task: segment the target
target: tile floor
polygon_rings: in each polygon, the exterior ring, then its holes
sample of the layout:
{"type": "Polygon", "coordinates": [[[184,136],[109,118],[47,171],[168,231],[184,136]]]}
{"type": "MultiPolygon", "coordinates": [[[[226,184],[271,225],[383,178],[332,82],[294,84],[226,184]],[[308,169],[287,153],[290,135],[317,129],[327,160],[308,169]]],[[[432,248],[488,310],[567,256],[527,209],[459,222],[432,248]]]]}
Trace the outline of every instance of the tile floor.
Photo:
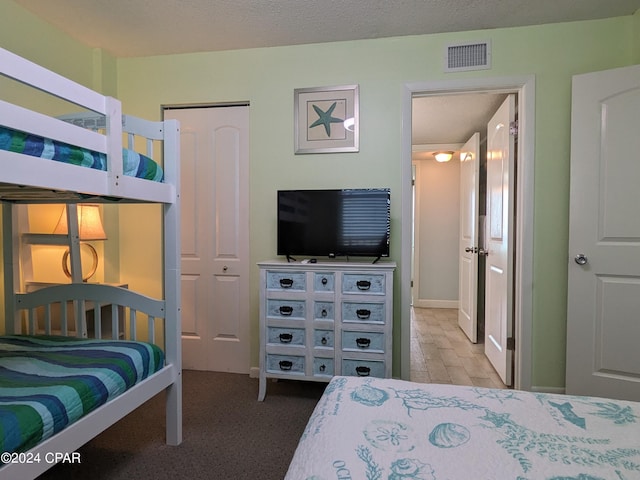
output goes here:
{"type": "Polygon", "coordinates": [[[411,380],[423,383],[441,383],[498,388],[506,388],[483,353],[484,345],[480,343],[476,344],[471,343],[457,324],[457,309],[450,309],[413,308],[411,320],[411,380]]]}

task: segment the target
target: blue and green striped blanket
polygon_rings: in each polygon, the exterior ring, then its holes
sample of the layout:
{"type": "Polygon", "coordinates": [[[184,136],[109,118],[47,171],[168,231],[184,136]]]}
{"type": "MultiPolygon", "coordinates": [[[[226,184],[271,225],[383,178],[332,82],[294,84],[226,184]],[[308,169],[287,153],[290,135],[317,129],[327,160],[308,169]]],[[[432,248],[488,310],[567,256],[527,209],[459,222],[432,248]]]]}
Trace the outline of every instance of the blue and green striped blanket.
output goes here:
{"type": "Polygon", "coordinates": [[[28,450],[159,370],[165,365],[163,351],[157,346],[142,342],[84,339],[56,336],[29,336],[17,335],[0,337],[0,452],[19,452],[28,450]]]}
{"type": "MultiPolygon", "coordinates": [[[[91,168],[106,171],[107,167],[106,155],[68,144],[0,126],[0,149],[13,152],[91,168]]],[[[128,149],[123,149],[123,169],[125,175],[156,181],[163,182],[163,170],[157,163],[150,158],[128,149]]]]}

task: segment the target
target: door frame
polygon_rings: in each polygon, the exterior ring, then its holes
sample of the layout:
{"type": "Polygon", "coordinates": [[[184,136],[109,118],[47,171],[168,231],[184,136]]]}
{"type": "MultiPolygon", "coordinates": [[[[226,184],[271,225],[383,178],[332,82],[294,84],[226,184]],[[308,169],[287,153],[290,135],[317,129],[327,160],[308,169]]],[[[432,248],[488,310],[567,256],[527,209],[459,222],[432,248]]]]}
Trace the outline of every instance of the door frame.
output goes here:
{"type": "Polygon", "coordinates": [[[403,379],[410,379],[411,253],[412,191],[411,187],[412,169],[411,155],[412,119],[412,99],[415,94],[428,94],[439,95],[479,92],[502,93],[516,93],[518,97],[518,125],[516,207],[514,277],[514,330],[516,334],[514,385],[516,389],[531,390],[532,351],[533,255],[534,183],[535,95],[535,75],[483,78],[407,83],[403,86],[402,99],[402,164],[401,171],[402,189],[400,285],[400,374],[403,379]]]}

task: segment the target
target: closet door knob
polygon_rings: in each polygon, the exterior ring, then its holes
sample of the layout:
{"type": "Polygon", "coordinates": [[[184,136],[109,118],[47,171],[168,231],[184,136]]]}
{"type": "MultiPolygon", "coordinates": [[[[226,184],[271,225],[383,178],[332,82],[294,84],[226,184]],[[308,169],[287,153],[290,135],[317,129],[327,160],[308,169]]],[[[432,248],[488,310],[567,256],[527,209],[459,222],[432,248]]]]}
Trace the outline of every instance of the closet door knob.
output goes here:
{"type": "Polygon", "coordinates": [[[579,265],[585,265],[588,263],[588,259],[585,254],[580,253],[574,257],[574,261],[579,265]]]}

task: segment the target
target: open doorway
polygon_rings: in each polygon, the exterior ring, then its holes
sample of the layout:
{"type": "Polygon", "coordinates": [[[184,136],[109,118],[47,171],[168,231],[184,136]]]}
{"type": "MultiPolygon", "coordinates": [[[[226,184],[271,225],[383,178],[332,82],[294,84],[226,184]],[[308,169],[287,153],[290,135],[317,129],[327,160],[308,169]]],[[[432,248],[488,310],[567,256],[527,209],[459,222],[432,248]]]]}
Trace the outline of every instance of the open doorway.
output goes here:
{"type": "MultiPolygon", "coordinates": [[[[514,270],[509,287],[514,298],[508,315],[512,319],[515,342],[515,353],[514,387],[527,389],[530,385],[531,363],[531,296],[532,259],[533,175],[534,97],[535,83],[533,77],[474,79],[462,81],[422,83],[406,85],[403,103],[403,184],[410,186],[412,175],[412,115],[414,98],[425,96],[444,97],[454,95],[470,94],[497,95],[511,93],[518,95],[519,139],[517,149],[519,162],[517,183],[514,187],[516,211],[514,216],[517,220],[513,226],[515,242],[514,270]]],[[[410,378],[411,353],[411,315],[413,310],[411,281],[412,265],[412,188],[405,188],[403,192],[402,232],[403,242],[401,268],[401,369],[403,378],[410,378]]],[[[460,118],[468,111],[461,109],[460,118]]]]}
{"type": "Polygon", "coordinates": [[[470,385],[504,388],[505,383],[512,384],[512,377],[503,383],[484,353],[484,275],[485,257],[477,251],[483,244],[483,235],[479,234],[485,217],[486,193],[486,160],[487,126],[508,95],[502,92],[465,92],[446,95],[416,94],[412,100],[412,114],[413,222],[414,248],[412,286],[411,359],[411,380],[459,383],[470,385]]]}

